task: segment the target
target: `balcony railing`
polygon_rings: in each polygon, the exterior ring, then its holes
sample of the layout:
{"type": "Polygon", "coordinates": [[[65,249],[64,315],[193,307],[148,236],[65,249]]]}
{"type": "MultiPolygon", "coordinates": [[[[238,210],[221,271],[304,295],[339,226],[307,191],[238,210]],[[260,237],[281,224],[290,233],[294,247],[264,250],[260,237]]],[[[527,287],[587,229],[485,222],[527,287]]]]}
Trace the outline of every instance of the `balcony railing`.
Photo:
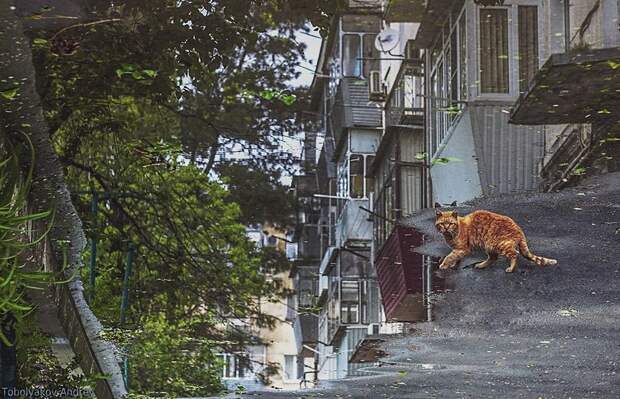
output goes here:
{"type": "Polygon", "coordinates": [[[423,76],[414,76],[411,71],[406,71],[400,77],[388,99],[386,107],[386,123],[388,126],[403,125],[422,125],[424,116],[424,103],[422,95],[423,91],[423,76]]]}

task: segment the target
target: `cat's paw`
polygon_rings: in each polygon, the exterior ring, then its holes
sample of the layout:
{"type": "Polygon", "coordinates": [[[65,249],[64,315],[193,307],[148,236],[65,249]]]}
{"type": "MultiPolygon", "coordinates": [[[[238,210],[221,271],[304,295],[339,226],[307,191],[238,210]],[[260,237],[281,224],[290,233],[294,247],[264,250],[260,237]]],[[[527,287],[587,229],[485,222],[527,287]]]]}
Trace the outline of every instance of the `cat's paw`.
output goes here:
{"type": "Polygon", "coordinates": [[[505,269],[506,274],[507,273],[511,273],[514,272],[515,269],[511,267],[509,267],[505,269]]]}
{"type": "Polygon", "coordinates": [[[443,262],[439,265],[439,269],[445,270],[450,268],[452,266],[444,262],[443,262]]]}

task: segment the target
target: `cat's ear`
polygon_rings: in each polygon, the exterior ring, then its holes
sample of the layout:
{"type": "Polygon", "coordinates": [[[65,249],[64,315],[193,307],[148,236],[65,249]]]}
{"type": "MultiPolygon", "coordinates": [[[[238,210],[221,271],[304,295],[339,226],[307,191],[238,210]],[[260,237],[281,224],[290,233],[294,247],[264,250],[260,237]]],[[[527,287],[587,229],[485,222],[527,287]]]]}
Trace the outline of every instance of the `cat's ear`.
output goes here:
{"type": "Polygon", "coordinates": [[[441,208],[441,204],[440,204],[437,202],[434,203],[434,208],[441,208]]]}
{"type": "Polygon", "coordinates": [[[451,214],[452,217],[456,218],[458,217],[458,213],[456,211],[452,211],[451,214]]]}
{"type": "Polygon", "coordinates": [[[457,201],[453,201],[450,205],[450,206],[455,207],[457,206],[457,201]]]}
{"type": "Polygon", "coordinates": [[[436,216],[437,218],[441,216],[442,214],[443,213],[439,210],[436,211],[436,216]]]}

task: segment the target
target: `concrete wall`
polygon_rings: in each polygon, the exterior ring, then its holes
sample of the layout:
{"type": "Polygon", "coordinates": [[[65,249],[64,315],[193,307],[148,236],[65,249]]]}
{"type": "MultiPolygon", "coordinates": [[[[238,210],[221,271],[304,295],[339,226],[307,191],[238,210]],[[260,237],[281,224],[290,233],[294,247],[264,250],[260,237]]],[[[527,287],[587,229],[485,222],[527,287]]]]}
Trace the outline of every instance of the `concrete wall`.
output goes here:
{"type": "Polygon", "coordinates": [[[454,201],[460,203],[481,196],[482,190],[478,170],[478,162],[476,156],[469,111],[465,110],[444,146],[439,149],[437,157],[445,158],[450,157],[460,159],[443,164],[437,163],[430,167],[433,191],[433,203],[438,202],[442,204],[448,204],[454,201]]]}

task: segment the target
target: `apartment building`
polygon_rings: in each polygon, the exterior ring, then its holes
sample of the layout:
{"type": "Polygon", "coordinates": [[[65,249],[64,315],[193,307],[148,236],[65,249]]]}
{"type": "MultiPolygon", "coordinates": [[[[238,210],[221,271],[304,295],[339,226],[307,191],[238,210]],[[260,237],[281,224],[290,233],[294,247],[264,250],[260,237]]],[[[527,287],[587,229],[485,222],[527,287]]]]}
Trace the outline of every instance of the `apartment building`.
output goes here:
{"type": "Polygon", "coordinates": [[[363,345],[383,332],[399,332],[403,322],[425,321],[433,318],[429,294],[444,283],[433,274],[437,261],[414,252],[424,239],[414,228],[404,226],[403,220],[422,208],[459,203],[485,195],[557,188],[585,169],[618,170],[617,98],[620,62],[618,46],[618,2],[601,0],[396,0],[351,2],[348,11],[334,17],[329,36],[324,39],[312,88],[312,113],[316,114],[317,134],[325,137],[315,169],[302,178],[312,180],[311,207],[315,265],[319,281],[316,301],[311,304],[317,311],[318,333],[305,355],[316,354],[314,379],[333,379],[364,374],[363,345]]]}
{"type": "MultiPolygon", "coordinates": [[[[248,390],[296,390],[300,388],[300,382],[303,377],[299,364],[299,353],[295,334],[294,325],[297,296],[291,296],[276,302],[261,301],[261,312],[274,317],[278,320],[273,328],[259,327],[243,320],[231,321],[236,328],[245,331],[250,337],[248,345],[235,352],[224,352],[218,355],[223,362],[223,367],[221,373],[222,381],[229,389],[233,390],[240,386],[248,390]]],[[[260,247],[272,247],[287,255],[291,260],[296,257],[297,246],[292,244],[291,235],[285,231],[268,225],[260,225],[247,228],[247,235],[260,247]]],[[[281,280],[284,288],[291,290],[295,289],[296,281],[293,275],[287,271],[270,277],[281,280]]]]}
{"type": "Polygon", "coordinates": [[[565,29],[553,29],[555,40],[550,42],[551,54],[542,60],[541,68],[525,91],[521,94],[511,113],[511,122],[538,126],[544,130],[545,144],[545,153],[540,165],[543,190],[554,190],[576,181],[584,176],[620,170],[620,110],[619,106],[620,78],[618,71],[620,64],[620,3],[610,0],[558,1],[546,1],[548,24],[565,29]]]}
{"type": "Polygon", "coordinates": [[[356,361],[355,354],[365,336],[379,333],[381,316],[378,285],[371,259],[372,237],[371,200],[375,185],[369,175],[383,130],[382,105],[371,101],[369,80],[380,78],[381,64],[375,44],[376,35],[382,28],[382,9],[379,1],[359,1],[351,3],[348,11],[334,17],[329,36],[323,41],[317,67],[317,73],[312,86],[312,112],[318,115],[317,121],[319,134],[325,137],[316,170],[319,203],[320,246],[321,260],[319,266],[318,308],[317,373],[317,379],[334,379],[363,374],[364,364],[356,361]]]}

